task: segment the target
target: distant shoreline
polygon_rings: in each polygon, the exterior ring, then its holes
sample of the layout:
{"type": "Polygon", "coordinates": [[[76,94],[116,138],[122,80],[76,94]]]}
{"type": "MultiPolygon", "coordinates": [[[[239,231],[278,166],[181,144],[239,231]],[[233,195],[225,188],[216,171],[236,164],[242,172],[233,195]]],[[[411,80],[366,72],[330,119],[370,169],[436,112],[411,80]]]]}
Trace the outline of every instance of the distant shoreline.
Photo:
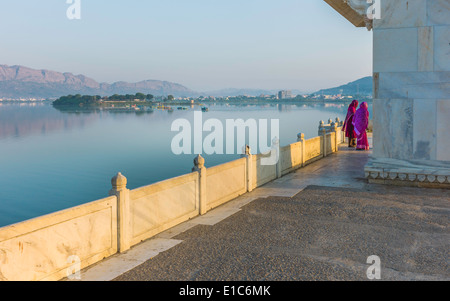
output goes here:
{"type": "MultiPolygon", "coordinates": [[[[210,100],[206,99],[199,102],[192,103],[187,101],[112,101],[102,102],[86,105],[76,103],[72,104],[57,105],[57,106],[86,107],[103,107],[113,105],[157,105],[178,106],[182,106],[216,104],[257,104],[302,104],[300,103],[317,104],[325,103],[328,104],[344,104],[351,103],[352,99],[340,100],[318,99],[285,99],[281,100],[251,99],[221,100],[210,100]]],[[[56,100],[2,100],[0,103],[52,103],[56,100]]],[[[362,99],[355,98],[361,101],[372,103],[373,99],[362,99]]]]}

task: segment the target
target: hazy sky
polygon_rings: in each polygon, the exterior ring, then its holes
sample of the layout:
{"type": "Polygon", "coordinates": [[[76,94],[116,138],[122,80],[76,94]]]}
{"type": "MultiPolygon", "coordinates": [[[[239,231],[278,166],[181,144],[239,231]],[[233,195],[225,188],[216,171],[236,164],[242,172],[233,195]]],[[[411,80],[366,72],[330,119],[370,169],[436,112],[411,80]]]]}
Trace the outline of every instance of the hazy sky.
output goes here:
{"type": "Polygon", "coordinates": [[[363,28],[356,28],[321,0],[81,0],[81,20],[69,20],[65,14],[69,4],[64,0],[0,0],[0,64],[17,65],[85,75],[101,82],[127,81],[134,82],[149,79],[165,80],[180,83],[194,90],[203,91],[227,88],[295,89],[309,91],[343,84],[372,74],[372,33],[363,28]]]}

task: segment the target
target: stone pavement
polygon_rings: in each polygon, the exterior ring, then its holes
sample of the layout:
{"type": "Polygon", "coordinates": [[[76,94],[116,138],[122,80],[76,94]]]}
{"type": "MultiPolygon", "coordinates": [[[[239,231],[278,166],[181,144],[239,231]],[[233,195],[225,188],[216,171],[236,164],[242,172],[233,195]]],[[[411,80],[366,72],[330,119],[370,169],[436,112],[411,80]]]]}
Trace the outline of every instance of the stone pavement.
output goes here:
{"type": "Polygon", "coordinates": [[[450,250],[450,190],[386,186],[369,184],[364,178],[363,168],[369,157],[369,152],[358,152],[341,146],[341,151],[296,171],[236,199],[204,215],[175,227],[135,247],[126,253],[113,256],[81,272],[83,281],[107,280],[126,281],[189,281],[193,280],[258,281],[298,280],[367,280],[368,257],[374,255],[380,257],[382,280],[450,280],[449,254],[450,250]]]}

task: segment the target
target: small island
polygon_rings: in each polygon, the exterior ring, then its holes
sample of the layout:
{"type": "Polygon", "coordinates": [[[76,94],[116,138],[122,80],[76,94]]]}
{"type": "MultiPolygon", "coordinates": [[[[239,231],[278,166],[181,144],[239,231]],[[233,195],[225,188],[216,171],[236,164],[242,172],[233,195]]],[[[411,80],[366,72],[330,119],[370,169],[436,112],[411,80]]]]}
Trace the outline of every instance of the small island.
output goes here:
{"type": "Polygon", "coordinates": [[[145,112],[153,112],[154,109],[171,111],[173,111],[172,105],[177,105],[184,106],[177,109],[185,109],[185,106],[201,105],[192,100],[177,101],[173,95],[169,95],[166,97],[155,97],[151,94],[135,93],[137,94],[127,94],[123,95],[115,94],[111,96],[103,97],[99,95],[73,95],[63,96],[53,101],[53,106],[60,111],[74,111],[99,109],[117,112],[136,112],[140,113],[145,112]]]}
{"type": "Polygon", "coordinates": [[[54,101],[53,104],[55,106],[98,106],[111,104],[116,103],[133,103],[152,102],[154,96],[150,94],[137,93],[133,95],[131,94],[121,95],[117,94],[107,97],[103,97],[99,95],[93,95],[95,96],[87,95],[79,95],[81,94],[73,95],[63,96],[54,101]]]}

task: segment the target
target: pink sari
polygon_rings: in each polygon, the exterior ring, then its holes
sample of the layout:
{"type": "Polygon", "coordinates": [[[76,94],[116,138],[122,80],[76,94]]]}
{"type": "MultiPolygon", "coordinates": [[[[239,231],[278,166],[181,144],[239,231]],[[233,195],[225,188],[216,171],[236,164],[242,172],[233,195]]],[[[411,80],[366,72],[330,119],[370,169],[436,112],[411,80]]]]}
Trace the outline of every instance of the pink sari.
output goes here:
{"type": "Polygon", "coordinates": [[[368,150],[370,149],[366,131],[368,127],[369,122],[369,118],[368,105],[366,102],[363,102],[358,110],[357,110],[353,119],[353,123],[355,132],[357,135],[357,149],[360,150],[368,150]]]}
{"type": "Polygon", "coordinates": [[[357,138],[356,134],[354,130],[353,121],[354,115],[359,104],[357,100],[353,100],[348,109],[347,115],[343,126],[343,130],[345,133],[345,137],[347,137],[351,139],[357,138]]]}

